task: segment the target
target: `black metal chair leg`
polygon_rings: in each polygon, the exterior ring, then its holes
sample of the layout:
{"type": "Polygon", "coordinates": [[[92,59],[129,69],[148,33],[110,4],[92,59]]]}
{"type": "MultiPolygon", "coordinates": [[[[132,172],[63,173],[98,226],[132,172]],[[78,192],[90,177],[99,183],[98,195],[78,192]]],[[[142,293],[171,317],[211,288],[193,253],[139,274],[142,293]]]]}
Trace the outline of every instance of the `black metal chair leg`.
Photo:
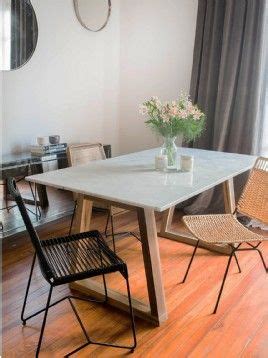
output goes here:
{"type": "Polygon", "coordinates": [[[35,252],[33,259],[31,267],[30,274],[28,280],[25,296],[21,313],[21,316],[22,324],[25,325],[27,319],[24,318],[24,314],[26,306],[27,300],[28,295],[31,281],[33,271],[36,259],[36,254],[35,252]]]}
{"type": "Polygon", "coordinates": [[[268,269],[264,260],[261,250],[257,249],[256,249],[258,252],[262,261],[264,268],[266,272],[267,273],[268,273],[268,269]]]}
{"type": "Polygon", "coordinates": [[[38,358],[39,355],[40,349],[42,343],[43,335],[46,323],[46,322],[48,311],[50,304],[51,297],[53,288],[53,286],[50,286],[50,288],[47,301],[46,307],[42,324],[41,331],[39,338],[38,344],[36,352],[36,358],[38,358]]]}
{"type": "Polygon", "coordinates": [[[129,305],[130,314],[131,318],[131,324],[133,339],[133,345],[131,349],[131,352],[133,352],[137,345],[136,333],[135,326],[134,316],[132,304],[131,300],[131,296],[129,282],[128,275],[126,278],[127,290],[129,305]]]}
{"type": "Polygon", "coordinates": [[[69,231],[69,236],[71,235],[72,231],[73,224],[76,211],[77,205],[77,201],[75,201],[74,204],[74,208],[72,214],[70,226],[69,231]]]}
{"type": "Polygon", "coordinates": [[[228,260],[228,262],[225,272],[221,287],[219,292],[217,300],[213,313],[214,314],[216,313],[219,303],[222,293],[226,279],[228,272],[231,262],[234,252],[232,252],[228,260]]]}
{"type": "Polygon", "coordinates": [[[108,299],[107,285],[106,282],[105,276],[103,273],[102,277],[103,275],[103,282],[104,286],[105,298],[104,303],[106,303],[108,299]]]}
{"type": "Polygon", "coordinates": [[[180,283],[184,283],[185,282],[187,277],[192,263],[197,250],[199,244],[199,240],[198,239],[194,249],[192,256],[189,263],[184,277],[182,282],[180,283]]]}
{"type": "MultiPolygon", "coordinates": [[[[133,353],[135,348],[136,348],[137,344],[135,325],[133,309],[131,299],[130,287],[129,284],[128,274],[127,272],[124,274],[122,274],[126,281],[127,288],[127,292],[129,305],[129,309],[131,321],[131,326],[133,338],[133,345],[129,346],[112,344],[113,343],[105,343],[93,341],[90,340],[90,338],[87,333],[77,312],[69,298],[69,300],[71,304],[76,316],[85,335],[87,339],[87,342],[82,345],[71,352],[70,352],[63,357],[69,357],[86,347],[91,344],[109,347],[119,348],[126,349],[130,349],[131,353],[133,353]]],[[[106,283],[105,285],[105,291],[106,289],[106,283]]]]}
{"type": "MultiPolygon", "coordinates": [[[[78,313],[71,299],[71,297],[68,297],[68,299],[73,310],[80,325],[81,329],[82,329],[85,336],[87,340],[87,342],[85,346],[91,343],[90,337],[88,335],[86,330],[78,313]]],[[[107,302],[108,297],[107,290],[106,279],[105,281],[105,276],[103,273],[103,280],[105,295],[105,299],[103,303],[107,302]]],[[[69,354],[68,355],[69,357],[69,354]]]]}
{"type": "Polygon", "coordinates": [[[77,319],[84,334],[86,338],[88,343],[90,343],[90,339],[85,328],[79,315],[70,297],[68,299],[73,310],[77,319]]]}
{"type": "Polygon", "coordinates": [[[112,237],[113,245],[113,249],[114,253],[116,253],[115,240],[114,226],[113,217],[114,216],[110,215],[111,225],[112,237]]]}
{"type": "Polygon", "coordinates": [[[236,253],[234,253],[235,260],[238,268],[240,274],[242,272],[240,267],[236,253]]]}
{"type": "Polygon", "coordinates": [[[41,216],[41,212],[39,206],[37,202],[37,198],[35,193],[34,192],[32,188],[31,182],[28,182],[32,196],[34,200],[36,211],[36,217],[37,215],[40,220],[41,216]],[[38,211],[38,215],[37,213],[38,211]]]}
{"type": "Polygon", "coordinates": [[[108,227],[111,214],[109,209],[108,211],[108,214],[106,222],[104,234],[105,234],[106,238],[108,237],[108,227]]]}

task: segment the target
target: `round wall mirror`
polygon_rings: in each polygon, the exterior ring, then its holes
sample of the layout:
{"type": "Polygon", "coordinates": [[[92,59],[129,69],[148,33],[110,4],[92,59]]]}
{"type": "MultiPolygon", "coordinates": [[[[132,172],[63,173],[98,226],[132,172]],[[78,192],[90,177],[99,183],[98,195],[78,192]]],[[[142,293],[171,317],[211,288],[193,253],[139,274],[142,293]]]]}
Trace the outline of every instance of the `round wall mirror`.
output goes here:
{"type": "Polygon", "coordinates": [[[75,11],[77,18],[83,27],[91,31],[96,32],[102,30],[107,24],[110,16],[111,10],[111,0],[74,0],[74,5],[75,11]]]}
{"type": "Polygon", "coordinates": [[[0,34],[1,43],[0,69],[5,71],[18,69],[19,68],[29,61],[35,50],[38,36],[38,27],[35,13],[30,1],[31,0],[1,0],[0,14],[1,18],[0,34]]]}

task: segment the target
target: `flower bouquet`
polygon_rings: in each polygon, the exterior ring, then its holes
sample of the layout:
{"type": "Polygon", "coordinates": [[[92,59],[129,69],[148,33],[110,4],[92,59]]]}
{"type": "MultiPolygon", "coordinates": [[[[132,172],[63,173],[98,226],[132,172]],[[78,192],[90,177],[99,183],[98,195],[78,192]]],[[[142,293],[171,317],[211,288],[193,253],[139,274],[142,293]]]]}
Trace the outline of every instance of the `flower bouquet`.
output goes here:
{"type": "Polygon", "coordinates": [[[149,100],[143,103],[140,108],[140,113],[147,116],[145,123],[151,127],[155,132],[163,137],[164,142],[161,153],[167,155],[168,161],[168,168],[175,168],[177,157],[177,148],[175,144],[175,141],[178,135],[182,135],[185,142],[189,142],[194,140],[201,135],[204,128],[205,120],[205,115],[199,110],[197,106],[192,103],[189,97],[190,96],[182,95],[176,100],[163,103],[156,97],[153,97],[149,100]]]}

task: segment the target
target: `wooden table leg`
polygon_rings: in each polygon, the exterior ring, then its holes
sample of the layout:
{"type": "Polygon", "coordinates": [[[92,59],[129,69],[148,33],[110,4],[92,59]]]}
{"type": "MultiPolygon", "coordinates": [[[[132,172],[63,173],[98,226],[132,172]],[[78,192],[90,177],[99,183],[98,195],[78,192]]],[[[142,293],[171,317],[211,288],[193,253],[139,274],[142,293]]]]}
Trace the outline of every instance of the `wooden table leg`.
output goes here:
{"type": "Polygon", "coordinates": [[[142,244],[142,249],[145,269],[147,284],[149,300],[150,303],[151,315],[157,319],[159,325],[167,319],[167,313],[165,301],[164,287],[163,287],[161,267],[157,233],[156,226],[155,215],[153,209],[137,209],[138,213],[139,226],[142,244]]]}
{"type": "Polygon", "coordinates": [[[234,189],[233,178],[231,178],[223,183],[223,192],[224,198],[225,212],[233,214],[235,211],[236,206],[235,201],[235,196],[234,189]]]}
{"type": "Polygon", "coordinates": [[[92,213],[93,202],[85,197],[84,196],[84,195],[79,194],[77,197],[77,205],[72,229],[72,233],[78,233],[88,231],[90,230],[90,228],[92,213]]]}
{"type": "MultiPolygon", "coordinates": [[[[174,212],[174,208],[172,208],[167,210],[163,213],[161,227],[159,234],[159,236],[172,240],[188,244],[193,246],[196,244],[196,240],[191,233],[181,232],[176,231],[176,232],[172,231],[170,228],[174,212]]],[[[225,210],[226,213],[234,213],[235,209],[235,197],[234,192],[233,177],[223,183],[223,191],[225,210]]],[[[215,245],[208,244],[204,242],[200,242],[199,246],[207,249],[213,251],[225,254],[230,254],[231,251],[229,247],[225,245],[215,245]]]]}
{"type": "Polygon", "coordinates": [[[175,207],[171,207],[173,208],[167,209],[167,210],[163,212],[162,217],[160,233],[160,237],[161,235],[161,234],[169,231],[172,221],[174,213],[175,207]]]}

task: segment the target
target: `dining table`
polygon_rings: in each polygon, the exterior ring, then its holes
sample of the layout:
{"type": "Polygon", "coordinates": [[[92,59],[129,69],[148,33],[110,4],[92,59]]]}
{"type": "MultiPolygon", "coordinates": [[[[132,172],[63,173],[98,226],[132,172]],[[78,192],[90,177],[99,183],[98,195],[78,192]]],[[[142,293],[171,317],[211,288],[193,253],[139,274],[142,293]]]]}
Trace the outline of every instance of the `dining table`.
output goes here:
{"type": "MultiPolygon", "coordinates": [[[[196,244],[196,239],[189,233],[184,232],[172,231],[171,226],[174,209],[177,205],[201,193],[218,185],[222,186],[225,212],[234,214],[235,208],[235,198],[233,180],[236,176],[246,172],[252,168],[256,159],[255,156],[180,147],[178,151],[178,158],[182,155],[192,156],[194,161],[193,171],[185,172],[180,169],[168,172],[155,170],[155,156],[161,152],[159,148],[152,149],[119,156],[110,159],[91,162],[85,165],[57,170],[30,176],[25,178],[36,185],[44,185],[77,193],[77,206],[73,228],[73,233],[88,231],[92,229],[92,209],[94,200],[102,203],[137,211],[138,220],[142,246],[142,252],[148,295],[148,303],[133,297],[133,306],[135,315],[149,321],[153,324],[159,326],[167,320],[168,316],[163,282],[158,237],[164,238],[186,243],[192,245],[196,244]],[[155,212],[162,213],[162,220],[159,232],[157,230],[155,212]]],[[[100,283],[92,279],[86,279],[72,284],[71,288],[79,291],[84,294],[102,296],[103,288],[100,283]]],[[[113,289],[108,289],[108,304],[127,311],[128,307],[127,296],[113,289]]],[[[229,248],[225,246],[209,245],[203,244],[206,248],[225,254],[229,254],[229,248]]]]}

